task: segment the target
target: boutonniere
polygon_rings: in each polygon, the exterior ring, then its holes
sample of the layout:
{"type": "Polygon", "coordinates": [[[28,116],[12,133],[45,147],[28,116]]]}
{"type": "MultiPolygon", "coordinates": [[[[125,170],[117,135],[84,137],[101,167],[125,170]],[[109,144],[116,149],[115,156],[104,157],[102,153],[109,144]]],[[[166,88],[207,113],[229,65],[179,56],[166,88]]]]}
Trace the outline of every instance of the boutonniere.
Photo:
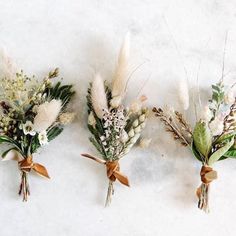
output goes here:
{"type": "Polygon", "coordinates": [[[123,103],[126,92],[129,76],[128,67],[129,45],[129,35],[127,35],[121,48],[111,87],[107,82],[103,80],[99,74],[95,75],[94,81],[90,85],[87,96],[88,114],[88,128],[92,135],[90,138],[91,143],[95,146],[100,155],[100,158],[87,154],[82,154],[82,156],[89,158],[105,166],[109,183],[105,206],[109,205],[111,201],[111,197],[114,193],[113,183],[117,180],[122,184],[126,186],[130,186],[128,178],[122,171],[120,167],[120,159],[128,153],[139,138],[142,130],[144,128],[147,116],[147,109],[142,106],[147,97],[143,96],[132,103],[128,109],[123,103]]]}
{"type": "MultiPolygon", "coordinates": [[[[179,141],[184,146],[189,147],[196,159],[201,162],[202,166],[200,173],[201,183],[200,187],[198,187],[196,192],[198,199],[198,207],[206,212],[209,212],[209,191],[211,182],[217,179],[217,172],[213,169],[213,165],[218,161],[224,160],[228,158],[236,158],[235,136],[236,132],[236,101],[233,92],[233,86],[225,86],[222,78],[219,83],[212,85],[212,96],[208,103],[205,107],[201,105],[200,108],[201,110],[200,115],[193,127],[193,129],[185,119],[184,115],[172,108],[165,110],[161,108],[152,108],[155,114],[166,127],[166,131],[172,134],[174,139],[179,141]]],[[[188,89],[186,83],[181,83],[180,99],[185,110],[189,108],[188,89]]],[[[201,104],[200,94],[198,94],[199,102],[201,104]]],[[[194,103],[194,107],[196,108],[196,104],[194,103]]]]}
{"type": "Polygon", "coordinates": [[[19,191],[19,195],[23,195],[23,201],[26,201],[30,193],[28,178],[29,173],[33,171],[44,177],[49,178],[49,175],[46,168],[42,165],[34,161],[33,154],[37,152],[37,150],[47,144],[62,132],[64,126],[72,121],[75,113],[67,112],[67,106],[75,92],[72,89],[72,85],[62,85],[61,82],[54,83],[55,77],[58,77],[58,69],[53,70],[41,82],[34,77],[29,77],[24,74],[23,71],[9,76],[5,76],[0,79],[0,143],[9,146],[7,150],[2,154],[2,158],[8,159],[12,156],[18,161],[18,165],[21,175],[21,182],[19,191]]]}

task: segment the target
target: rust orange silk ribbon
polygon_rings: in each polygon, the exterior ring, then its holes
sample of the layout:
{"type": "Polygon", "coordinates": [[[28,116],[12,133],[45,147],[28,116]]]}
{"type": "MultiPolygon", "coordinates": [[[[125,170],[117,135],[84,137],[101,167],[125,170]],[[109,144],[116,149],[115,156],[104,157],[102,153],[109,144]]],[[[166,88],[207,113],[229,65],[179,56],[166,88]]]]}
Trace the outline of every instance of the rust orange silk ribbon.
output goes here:
{"type": "Polygon", "coordinates": [[[30,156],[18,162],[20,170],[24,172],[28,173],[32,170],[33,170],[38,174],[47,178],[50,178],[48,174],[47,169],[42,165],[38,163],[34,163],[33,160],[32,156],[30,156]]]}
{"type": "Polygon", "coordinates": [[[212,182],[213,180],[217,179],[217,172],[212,169],[211,167],[207,166],[202,166],[202,167],[200,172],[201,180],[204,184],[208,184],[212,182]]]}
{"type": "MultiPolygon", "coordinates": [[[[200,173],[202,183],[208,186],[213,180],[217,179],[217,172],[212,169],[211,167],[207,166],[202,166],[200,173]]],[[[197,189],[196,193],[199,199],[200,199],[201,193],[202,189],[201,191],[201,186],[198,188],[197,189]]]]}
{"type": "Polygon", "coordinates": [[[81,154],[82,156],[93,160],[101,164],[107,165],[106,166],[107,172],[107,176],[109,179],[110,180],[114,182],[114,181],[119,180],[120,183],[129,187],[130,186],[129,181],[127,176],[123,175],[120,171],[120,166],[118,160],[114,161],[108,161],[102,160],[96,157],[92,156],[88,154],[81,154]]]}

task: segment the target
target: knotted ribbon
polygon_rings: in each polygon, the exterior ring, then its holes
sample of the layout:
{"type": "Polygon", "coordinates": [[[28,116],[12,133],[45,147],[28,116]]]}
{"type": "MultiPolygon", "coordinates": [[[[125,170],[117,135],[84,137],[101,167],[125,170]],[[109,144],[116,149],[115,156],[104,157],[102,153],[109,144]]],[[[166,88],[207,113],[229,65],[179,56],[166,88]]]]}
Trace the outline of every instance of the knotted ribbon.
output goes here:
{"type": "Polygon", "coordinates": [[[129,181],[127,176],[123,175],[120,171],[120,166],[118,160],[112,161],[108,161],[102,160],[96,157],[92,156],[88,154],[81,154],[81,156],[91,159],[101,164],[104,164],[106,166],[107,174],[108,179],[115,183],[116,179],[124,185],[128,186],[128,187],[130,186],[129,181]]]}
{"type": "Polygon", "coordinates": [[[202,166],[202,167],[200,172],[201,180],[204,184],[208,184],[212,182],[213,180],[217,179],[217,172],[212,169],[211,167],[207,166],[202,166]]]}
{"type": "MultiPolygon", "coordinates": [[[[213,180],[217,179],[217,172],[212,169],[211,167],[207,166],[203,165],[205,166],[202,166],[200,173],[202,183],[208,186],[213,180]]],[[[202,189],[201,191],[201,185],[197,190],[196,195],[197,193],[197,195],[200,200],[201,193],[202,189]]]]}
{"type": "Polygon", "coordinates": [[[33,160],[32,156],[28,156],[30,157],[25,158],[22,160],[18,162],[19,167],[22,172],[28,173],[32,170],[33,170],[38,174],[47,178],[50,178],[48,174],[47,169],[42,165],[38,163],[34,163],[33,160]]]}

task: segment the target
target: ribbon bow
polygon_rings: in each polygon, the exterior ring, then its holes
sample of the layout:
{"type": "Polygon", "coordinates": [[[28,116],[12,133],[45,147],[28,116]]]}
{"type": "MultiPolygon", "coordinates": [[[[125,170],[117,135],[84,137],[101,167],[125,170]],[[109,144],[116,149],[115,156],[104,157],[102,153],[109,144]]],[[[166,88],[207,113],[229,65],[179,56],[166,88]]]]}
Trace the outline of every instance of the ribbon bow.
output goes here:
{"type": "Polygon", "coordinates": [[[47,178],[50,178],[46,169],[44,166],[38,163],[34,163],[33,160],[32,156],[30,156],[18,162],[19,167],[22,172],[28,173],[32,170],[33,170],[38,174],[47,178]]]}
{"type": "Polygon", "coordinates": [[[118,160],[114,161],[108,161],[102,160],[93,156],[92,156],[88,154],[81,154],[81,156],[91,159],[101,164],[107,165],[106,166],[107,172],[107,176],[109,179],[110,180],[114,182],[117,178],[118,179],[120,183],[129,187],[130,186],[129,181],[127,176],[123,175],[120,171],[120,166],[118,160]]]}

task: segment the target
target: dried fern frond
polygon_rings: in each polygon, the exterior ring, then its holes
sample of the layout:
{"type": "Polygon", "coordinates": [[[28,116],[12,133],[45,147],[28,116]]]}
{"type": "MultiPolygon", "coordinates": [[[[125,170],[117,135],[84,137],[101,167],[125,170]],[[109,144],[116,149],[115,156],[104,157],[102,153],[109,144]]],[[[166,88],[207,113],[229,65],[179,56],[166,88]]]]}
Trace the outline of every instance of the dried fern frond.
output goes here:
{"type": "Polygon", "coordinates": [[[182,114],[180,112],[176,111],[175,110],[175,114],[176,118],[181,126],[182,130],[186,132],[191,138],[192,135],[192,131],[190,126],[184,118],[182,114]]]}
{"type": "Polygon", "coordinates": [[[236,129],[236,118],[235,120],[236,112],[236,99],[235,97],[234,103],[231,105],[229,113],[224,119],[223,126],[224,126],[223,131],[223,133],[225,133],[233,131],[236,129]]]}
{"type": "Polygon", "coordinates": [[[185,136],[181,130],[177,127],[173,121],[173,118],[171,116],[167,116],[161,108],[158,108],[158,109],[154,107],[152,111],[155,113],[155,116],[160,118],[160,122],[161,120],[164,124],[166,128],[166,131],[171,133],[173,137],[175,140],[179,140],[182,145],[185,146],[191,145],[191,143],[185,136]]]}

